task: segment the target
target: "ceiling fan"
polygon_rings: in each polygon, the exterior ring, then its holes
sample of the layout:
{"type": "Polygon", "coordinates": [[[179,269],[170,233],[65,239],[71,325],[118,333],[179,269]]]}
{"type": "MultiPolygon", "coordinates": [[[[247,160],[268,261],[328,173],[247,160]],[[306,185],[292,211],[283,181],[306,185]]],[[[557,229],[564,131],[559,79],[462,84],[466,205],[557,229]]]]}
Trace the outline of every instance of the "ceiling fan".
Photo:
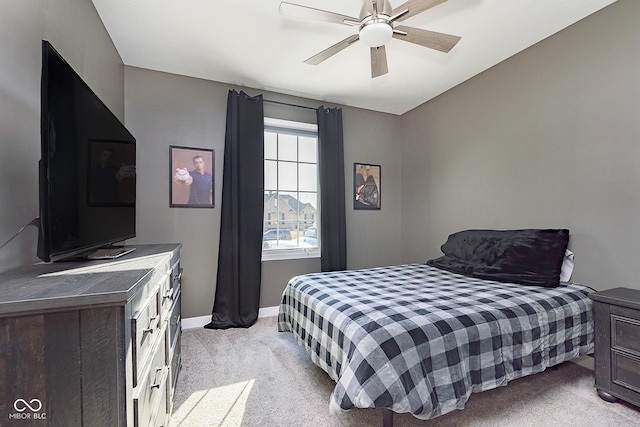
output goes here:
{"type": "Polygon", "coordinates": [[[392,10],[389,0],[365,0],[359,18],[339,14],[314,8],[286,2],[280,3],[280,14],[314,19],[357,27],[358,33],[343,40],[304,61],[306,64],[317,65],[351,45],[360,40],[371,48],[371,67],[372,79],[388,72],[385,44],[393,38],[402,40],[447,53],[457,44],[461,37],[400,25],[396,23],[422,12],[446,1],[447,0],[410,0],[392,10]]]}

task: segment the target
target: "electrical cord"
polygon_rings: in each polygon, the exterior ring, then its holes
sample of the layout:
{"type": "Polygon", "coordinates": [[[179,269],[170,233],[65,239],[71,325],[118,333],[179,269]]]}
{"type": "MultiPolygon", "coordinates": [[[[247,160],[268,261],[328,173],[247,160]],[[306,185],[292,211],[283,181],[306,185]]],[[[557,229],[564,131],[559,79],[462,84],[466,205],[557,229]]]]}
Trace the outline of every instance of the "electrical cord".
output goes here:
{"type": "Polygon", "coordinates": [[[0,250],[4,248],[7,245],[21,233],[25,230],[28,226],[33,225],[39,228],[40,224],[40,219],[41,218],[37,217],[31,221],[27,224],[23,226],[20,230],[0,246],[0,250]]]}

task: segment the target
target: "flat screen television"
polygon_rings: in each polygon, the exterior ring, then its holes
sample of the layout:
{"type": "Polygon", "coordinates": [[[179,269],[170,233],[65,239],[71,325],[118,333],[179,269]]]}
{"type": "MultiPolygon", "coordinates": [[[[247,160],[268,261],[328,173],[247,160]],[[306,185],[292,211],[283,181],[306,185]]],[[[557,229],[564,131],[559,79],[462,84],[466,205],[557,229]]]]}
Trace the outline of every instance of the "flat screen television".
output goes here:
{"type": "Polygon", "coordinates": [[[55,49],[49,42],[42,40],[41,106],[41,157],[39,167],[39,203],[40,227],[37,254],[44,262],[91,256],[98,248],[111,247],[127,239],[135,237],[136,205],[136,141],[133,136],[55,49]]]}

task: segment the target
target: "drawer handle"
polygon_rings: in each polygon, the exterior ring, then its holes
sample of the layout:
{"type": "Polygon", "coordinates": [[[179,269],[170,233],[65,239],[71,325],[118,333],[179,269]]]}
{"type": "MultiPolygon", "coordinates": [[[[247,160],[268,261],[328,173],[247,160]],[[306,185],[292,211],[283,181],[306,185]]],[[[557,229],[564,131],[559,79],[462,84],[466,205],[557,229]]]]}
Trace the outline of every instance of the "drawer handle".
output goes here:
{"type": "Polygon", "coordinates": [[[175,283],[180,283],[181,279],[181,273],[178,273],[172,276],[172,282],[175,283]]]}
{"type": "Polygon", "coordinates": [[[142,330],[143,334],[149,333],[153,333],[154,328],[153,327],[152,323],[157,317],[158,316],[154,316],[149,318],[149,327],[145,328],[142,330]]]}
{"type": "Polygon", "coordinates": [[[168,289],[163,296],[163,298],[167,298],[171,300],[173,300],[173,289],[168,289]]]}
{"type": "Polygon", "coordinates": [[[156,368],[156,374],[154,378],[154,384],[150,385],[150,389],[158,388],[159,390],[160,386],[160,382],[156,382],[157,380],[157,376],[158,372],[164,371],[163,370],[162,366],[161,368],[156,368]]]}

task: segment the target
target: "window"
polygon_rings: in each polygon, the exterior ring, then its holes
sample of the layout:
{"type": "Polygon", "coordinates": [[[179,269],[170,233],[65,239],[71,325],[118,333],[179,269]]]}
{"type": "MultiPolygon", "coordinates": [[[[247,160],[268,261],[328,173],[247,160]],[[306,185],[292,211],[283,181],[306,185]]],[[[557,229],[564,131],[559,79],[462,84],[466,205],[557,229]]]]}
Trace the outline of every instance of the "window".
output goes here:
{"type": "Polygon", "coordinates": [[[295,258],[319,256],[320,243],[318,229],[319,225],[316,220],[319,216],[317,130],[317,125],[265,118],[264,151],[264,204],[263,237],[263,260],[295,258]]]}

